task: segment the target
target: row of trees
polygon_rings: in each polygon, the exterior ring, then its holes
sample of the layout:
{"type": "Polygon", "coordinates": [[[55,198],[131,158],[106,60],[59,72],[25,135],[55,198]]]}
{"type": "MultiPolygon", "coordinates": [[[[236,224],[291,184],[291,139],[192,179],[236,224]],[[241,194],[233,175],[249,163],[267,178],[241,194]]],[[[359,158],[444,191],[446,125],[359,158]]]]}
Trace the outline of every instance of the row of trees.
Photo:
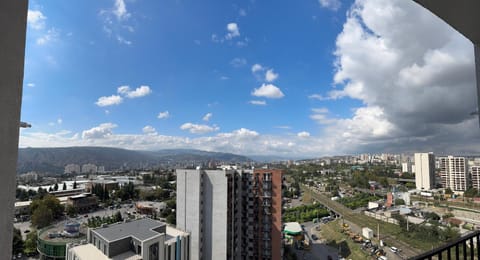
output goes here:
{"type": "Polygon", "coordinates": [[[21,232],[19,229],[15,228],[13,230],[13,234],[12,253],[15,255],[22,253],[26,255],[33,255],[37,254],[37,242],[36,231],[33,231],[28,234],[25,241],[22,238],[21,232]]]}
{"type": "Polygon", "coordinates": [[[103,224],[111,224],[123,221],[123,218],[119,210],[114,215],[110,216],[106,216],[102,217],[97,216],[89,218],[88,218],[87,222],[87,226],[91,228],[94,228],[99,227],[103,224]]]}
{"type": "Polygon", "coordinates": [[[367,206],[368,202],[372,201],[376,201],[382,199],[382,197],[376,195],[372,195],[367,193],[359,193],[351,197],[347,197],[341,198],[337,201],[350,209],[354,209],[367,206]]]}
{"type": "Polygon", "coordinates": [[[302,222],[311,221],[313,220],[311,219],[324,217],[329,215],[329,214],[328,210],[324,208],[319,205],[303,205],[289,209],[285,209],[283,218],[284,222],[302,222]]]}

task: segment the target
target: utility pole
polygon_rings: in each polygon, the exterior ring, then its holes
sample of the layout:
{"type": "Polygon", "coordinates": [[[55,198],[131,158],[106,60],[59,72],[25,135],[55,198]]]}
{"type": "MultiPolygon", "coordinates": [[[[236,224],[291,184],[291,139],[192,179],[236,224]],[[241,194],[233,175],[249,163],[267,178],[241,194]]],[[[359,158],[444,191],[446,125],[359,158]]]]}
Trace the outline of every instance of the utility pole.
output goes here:
{"type": "Polygon", "coordinates": [[[409,227],[408,214],[406,218],[407,222],[407,233],[409,231],[409,227]]]}
{"type": "Polygon", "coordinates": [[[379,223],[377,223],[377,237],[380,242],[380,236],[379,227],[379,223]]]}

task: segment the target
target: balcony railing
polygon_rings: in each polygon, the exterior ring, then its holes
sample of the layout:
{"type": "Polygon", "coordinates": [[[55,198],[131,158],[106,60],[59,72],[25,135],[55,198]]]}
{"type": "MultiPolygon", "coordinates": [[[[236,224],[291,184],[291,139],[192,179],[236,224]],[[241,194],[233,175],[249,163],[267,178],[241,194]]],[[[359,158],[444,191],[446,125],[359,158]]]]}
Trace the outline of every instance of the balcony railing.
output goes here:
{"type": "Polygon", "coordinates": [[[456,259],[454,260],[463,259],[479,259],[480,255],[480,231],[477,230],[462,237],[454,241],[432,250],[417,256],[408,259],[412,260],[435,259],[441,260],[444,259],[456,259]]]}

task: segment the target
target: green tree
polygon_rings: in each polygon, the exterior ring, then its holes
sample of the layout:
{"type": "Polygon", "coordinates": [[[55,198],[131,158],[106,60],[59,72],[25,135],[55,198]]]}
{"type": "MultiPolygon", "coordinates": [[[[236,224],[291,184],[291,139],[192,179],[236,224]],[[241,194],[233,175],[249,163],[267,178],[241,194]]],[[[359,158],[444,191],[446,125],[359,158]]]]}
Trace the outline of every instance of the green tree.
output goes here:
{"type": "Polygon", "coordinates": [[[30,205],[30,208],[32,216],[32,224],[39,227],[43,227],[49,225],[54,219],[58,219],[63,215],[64,209],[63,205],[61,205],[59,201],[55,196],[49,194],[40,199],[34,199],[30,205]]]}
{"type": "Polygon", "coordinates": [[[58,191],[58,187],[59,189],[58,184],[59,183],[55,183],[54,187],[53,188],[54,191],[58,191]]]}
{"type": "Polygon", "coordinates": [[[12,253],[16,255],[17,254],[23,252],[24,246],[24,242],[22,239],[21,232],[19,229],[15,228],[13,230],[13,240],[12,249],[12,253]]]}
{"type": "Polygon", "coordinates": [[[63,184],[62,190],[66,190],[67,188],[65,181],[63,184]]]}
{"type": "Polygon", "coordinates": [[[77,211],[76,211],[75,207],[74,207],[71,205],[67,205],[66,208],[66,214],[70,217],[75,217],[77,215],[77,211]]]}
{"type": "Polygon", "coordinates": [[[405,201],[402,199],[395,199],[395,205],[397,206],[401,205],[405,205],[405,201]]]}
{"type": "Polygon", "coordinates": [[[114,218],[115,222],[119,222],[123,221],[123,218],[120,211],[117,211],[115,215],[114,214],[114,218]]]}
{"type": "Polygon", "coordinates": [[[77,187],[76,179],[73,184],[73,189],[76,189],[77,187]]]}
{"type": "Polygon", "coordinates": [[[40,204],[33,212],[31,219],[32,225],[36,226],[38,228],[42,228],[47,226],[50,225],[53,220],[53,214],[51,209],[49,208],[44,204],[40,204]]]}
{"type": "Polygon", "coordinates": [[[24,253],[28,255],[36,254],[37,252],[37,234],[36,230],[33,231],[27,234],[27,237],[25,241],[24,248],[24,253]]]}
{"type": "Polygon", "coordinates": [[[464,196],[467,197],[477,197],[479,195],[479,191],[475,188],[474,189],[473,187],[468,189],[464,192],[464,196]]]}

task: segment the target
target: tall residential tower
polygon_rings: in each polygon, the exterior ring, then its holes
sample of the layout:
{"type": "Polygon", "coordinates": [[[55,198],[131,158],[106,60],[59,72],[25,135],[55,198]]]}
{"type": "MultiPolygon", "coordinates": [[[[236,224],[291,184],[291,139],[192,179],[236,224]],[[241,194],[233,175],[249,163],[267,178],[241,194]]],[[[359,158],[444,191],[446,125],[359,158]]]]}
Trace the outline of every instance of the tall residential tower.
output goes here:
{"type": "Polygon", "coordinates": [[[180,169],[176,170],[177,178],[177,228],[190,232],[190,255],[192,260],[203,259],[282,259],[282,192],[283,178],[281,170],[205,170],[199,169],[180,169]]]}
{"type": "Polygon", "coordinates": [[[419,190],[432,190],[435,186],[435,159],[433,153],[415,153],[414,157],[415,161],[415,178],[416,188],[419,190]]]}

